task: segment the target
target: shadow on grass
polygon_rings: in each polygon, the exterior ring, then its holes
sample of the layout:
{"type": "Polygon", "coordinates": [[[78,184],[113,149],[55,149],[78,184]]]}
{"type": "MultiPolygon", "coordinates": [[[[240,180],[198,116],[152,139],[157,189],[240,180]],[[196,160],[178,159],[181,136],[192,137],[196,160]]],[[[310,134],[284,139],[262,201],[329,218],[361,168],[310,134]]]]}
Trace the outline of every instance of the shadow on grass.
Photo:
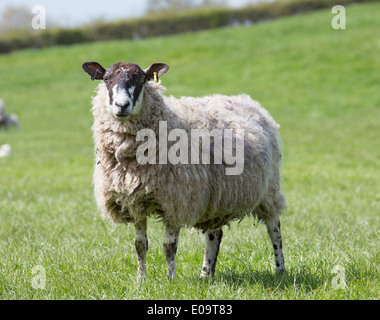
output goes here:
{"type": "Polygon", "coordinates": [[[230,270],[222,272],[217,272],[214,278],[205,281],[220,282],[232,287],[249,286],[257,286],[261,287],[263,291],[271,291],[291,289],[299,289],[305,292],[310,292],[316,290],[327,282],[331,283],[332,275],[330,274],[316,274],[310,271],[310,269],[306,267],[302,267],[294,270],[287,270],[285,273],[277,274],[270,270],[264,271],[247,270],[242,272],[238,272],[234,270],[230,270]]]}

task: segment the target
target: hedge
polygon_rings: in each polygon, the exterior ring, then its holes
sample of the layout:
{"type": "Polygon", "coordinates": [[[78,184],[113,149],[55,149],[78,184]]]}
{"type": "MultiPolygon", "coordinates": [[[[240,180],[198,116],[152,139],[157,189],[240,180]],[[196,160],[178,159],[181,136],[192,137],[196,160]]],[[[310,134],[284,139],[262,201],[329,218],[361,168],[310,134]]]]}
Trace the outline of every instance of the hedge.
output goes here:
{"type": "Polygon", "coordinates": [[[160,13],[136,19],[122,20],[109,23],[97,23],[77,28],[56,28],[41,30],[37,30],[32,33],[15,33],[7,34],[0,38],[0,53],[7,53],[15,50],[27,48],[39,48],[57,45],[68,45],[76,43],[115,39],[130,39],[143,38],[203,30],[237,24],[254,23],[279,17],[332,7],[337,4],[344,5],[355,3],[380,1],[380,0],[278,0],[274,2],[257,3],[240,9],[224,8],[214,8],[160,13]]]}

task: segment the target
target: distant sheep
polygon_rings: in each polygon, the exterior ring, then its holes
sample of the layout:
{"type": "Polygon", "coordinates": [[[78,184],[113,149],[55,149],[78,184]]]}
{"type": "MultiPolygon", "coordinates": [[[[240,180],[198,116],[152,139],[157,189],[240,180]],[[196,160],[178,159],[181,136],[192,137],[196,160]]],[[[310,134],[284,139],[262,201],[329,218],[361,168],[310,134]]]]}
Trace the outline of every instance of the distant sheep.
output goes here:
{"type": "Polygon", "coordinates": [[[6,115],[5,110],[5,105],[3,101],[3,100],[0,99],[0,128],[4,128],[6,131],[10,126],[14,126],[15,128],[19,128],[19,122],[18,118],[16,114],[12,114],[6,115]]]}
{"type": "Polygon", "coordinates": [[[143,71],[137,64],[119,62],[106,69],[96,62],[86,62],[81,66],[93,79],[102,80],[92,101],[94,118],[93,135],[96,151],[96,156],[93,180],[97,204],[103,215],[115,223],[133,223],[135,227],[135,244],[138,260],[138,277],[146,276],[146,256],[148,248],[147,229],[147,217],[158,217],[166,228],[163,248],[166,256],[168,278],[175,278],[175,258],[180,227],[193,227],[205,233],[206,246],[201,276],[213,276],[222,237],[222,227],[233,220],[240,220],[250,215],[265,223],[274,251],[276,272],[285,271],[279,217],[286,207],[285,199],[280,189],[281,145],[278,132],[279,126],[265,109],[247,95],[233,96],[214,95],[201,98],[183,97],[178,99],[160,94],[165,90],[159,79],[169,68],[167,64],[157,62],[143,71]],[[222,136],[202,146],[200,155],[211,161],[205,163],[192,158],[200,145],[185,139],[198,130],[204,132],[224,132],[222,136]],[[227,153],[227,145],[232,145],[232,149],[236,154],[235,169],[227,153]],[[243,159],[243,168],[236,168],[238,151],[243,159]],[[178,162],[162,161],[170,157],[178,162]],[[220,145],[225,149],[220,153],[220,145]]]}
{"type": "Polygon", "coordinates": [[[10,146],[9,144],[5,144],[0,147],[0,158],[2,158],[7,157],[11,155],[11,151],[12,151],[10,146]]]}

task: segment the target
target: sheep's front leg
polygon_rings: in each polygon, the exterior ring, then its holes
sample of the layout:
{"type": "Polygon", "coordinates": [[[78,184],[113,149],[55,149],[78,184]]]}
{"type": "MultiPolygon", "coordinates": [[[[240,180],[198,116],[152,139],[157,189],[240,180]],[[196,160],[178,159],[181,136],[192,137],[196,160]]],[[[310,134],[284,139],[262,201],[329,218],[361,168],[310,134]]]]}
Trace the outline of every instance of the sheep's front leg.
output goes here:
{"type": "Polygon", "coordinates": [[[201,275],[201,277],[212,277],[214,274],[218,255],[221,241],[223,234],[222,229],[218,229],[213,231],[206,231],[205,238],[205,251],[203,265],[201,275]]]}
{"type": "Polygon", "coordinates": [[[177,250],[177,245],[179,234],[179,229],[173,228],[166,226],[165,238],[164,241],[163,248],[165,253],[167,264],[167,276],[168,280],[173,279],[175,279],[175,258],[177,250]]]}
{"type": "Polygon", "coordinates": [[[138,279],[142,278],[146,276],[146,256],[148,248],[147,229],[147,222],[145,218],[144,220],[137,223],[135,223],[135,245],[138,261],[138,271],[137,275],[138,279]]]}
{"type": "Polygon", "coordinates": [[[280,223],[279,219],[274,219],[266,223],[266,225],[268,234],[273,246],[275,259],[276,273],[280,273],[285,271],[285,265],[282,247],[282,237],[280,227],[280,223]]]}

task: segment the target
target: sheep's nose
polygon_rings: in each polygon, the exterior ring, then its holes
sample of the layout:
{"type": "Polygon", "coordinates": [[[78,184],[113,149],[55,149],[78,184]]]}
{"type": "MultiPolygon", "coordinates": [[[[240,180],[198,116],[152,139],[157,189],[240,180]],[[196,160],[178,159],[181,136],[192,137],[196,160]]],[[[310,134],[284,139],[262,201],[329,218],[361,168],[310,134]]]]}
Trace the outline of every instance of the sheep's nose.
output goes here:
{"type": "Polygon", "coordinates": [[[123,110],[127,109],[130,105],[130,103],[128,100],[127,102],[123,104],[115,103],[115,105],[119,108],[123,110]]]}
{"type": "Polygon", "coordinates": [[[128,107],[130,106],[130,102],[126,102],[125,104],[121,105],[116,103],[117,108],[118,106],[118,110],[115,114],[116,116],[121,117],[129,115],[128,107]]]}

